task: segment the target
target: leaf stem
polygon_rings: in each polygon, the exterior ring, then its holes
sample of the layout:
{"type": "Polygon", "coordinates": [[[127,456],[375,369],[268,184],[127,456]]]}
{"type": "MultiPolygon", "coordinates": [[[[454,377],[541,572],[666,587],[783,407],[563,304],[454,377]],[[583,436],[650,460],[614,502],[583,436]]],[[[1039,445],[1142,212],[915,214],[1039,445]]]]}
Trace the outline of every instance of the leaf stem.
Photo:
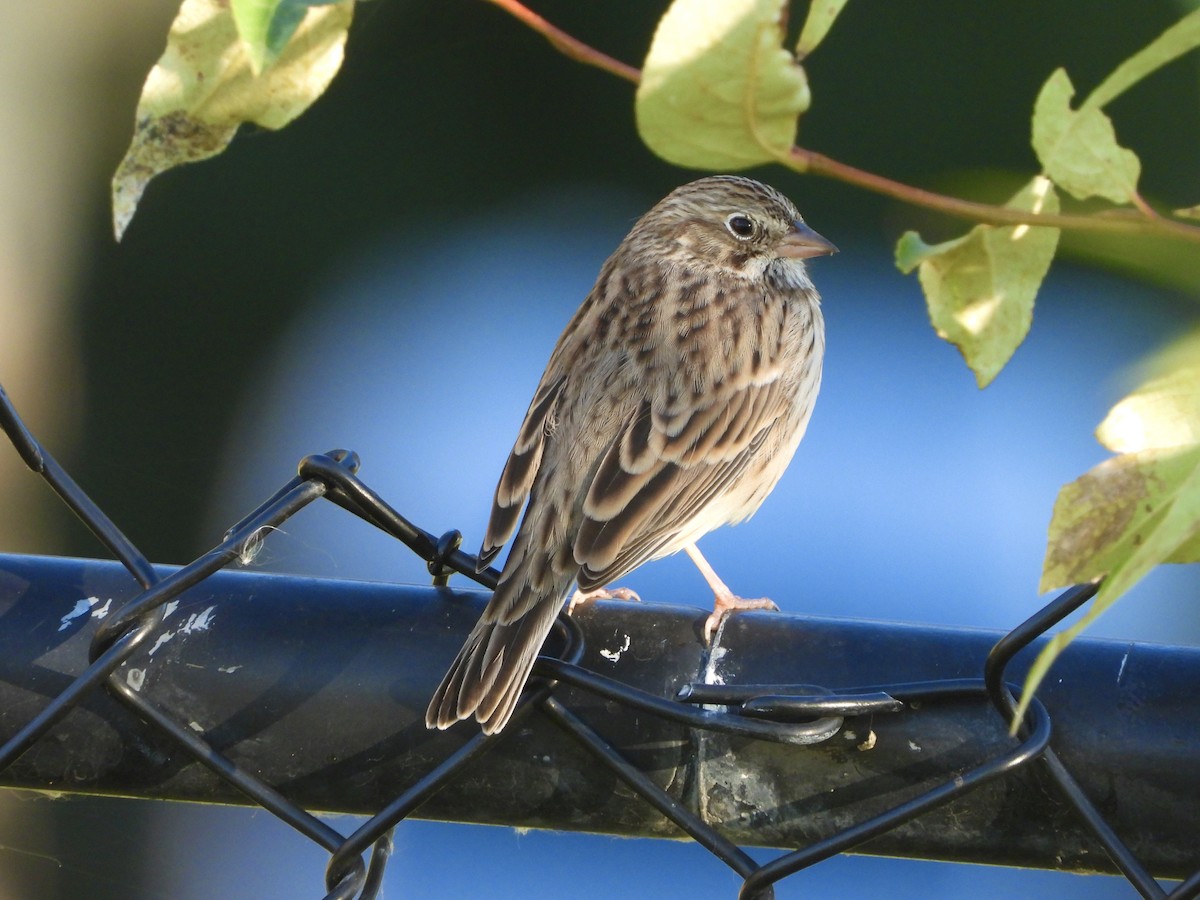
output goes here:
{"type": "MultiPolygon", "coordinates": [[[[1093,215],[1041,214],[958,198],[906,184],[852,166],[799,146],[794,146],[780,162],[796,171],[824,176],[913,205],[962,219],[996,225],[1036,225],[1080,231],[1175,238],[1200,245],[1200,227],[1158,215],[1139,195],[1134,202],[1141,215],[1117,209],[1093,215]]],[[[563,31],[529,9],[519,0],[484,0],[505,11],[542,36],[559,52],[578,62],[598,68],[634,84],[640,82],[640,70],[605,54],[563,31]]]]}
{"type": "Polygon", "coordinates": [[[1153,208],[1137,190],[1132,190],[1131,202],[1147,219],[1157,219],[1161,218],[1157,211],[1153,208]]]}

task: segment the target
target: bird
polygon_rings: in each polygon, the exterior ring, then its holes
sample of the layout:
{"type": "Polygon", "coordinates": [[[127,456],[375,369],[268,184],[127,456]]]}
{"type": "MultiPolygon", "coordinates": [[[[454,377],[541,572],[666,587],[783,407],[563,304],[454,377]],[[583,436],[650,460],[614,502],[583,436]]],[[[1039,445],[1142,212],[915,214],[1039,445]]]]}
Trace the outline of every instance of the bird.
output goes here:
{"type": "Polygon", "coordinates": [[[501,731],[512,715],[542,645],[574,584],[574,600],[635,594],[604,587],[648,561],[686,550],[714,592],[714,609],[705,626],[706,639],[727,611],[776,607],[769,599],[740,599],[722,582],[695,546],[701,535],[752,516],[775,486],[804,436],[820,385],[825,342],[820,300],[804,260],[837,252],[836,246],[809,227],[790,200],[773,188],[747,177],[717,174],[680,186],[644,214],[601,268],[596,283],[557,340],[502,472],[477,563],[482,573],[510,539],[512,543],[493,595],[427,706],[426,727],[444,729],[472,716],[488,735],[501,731]]]}

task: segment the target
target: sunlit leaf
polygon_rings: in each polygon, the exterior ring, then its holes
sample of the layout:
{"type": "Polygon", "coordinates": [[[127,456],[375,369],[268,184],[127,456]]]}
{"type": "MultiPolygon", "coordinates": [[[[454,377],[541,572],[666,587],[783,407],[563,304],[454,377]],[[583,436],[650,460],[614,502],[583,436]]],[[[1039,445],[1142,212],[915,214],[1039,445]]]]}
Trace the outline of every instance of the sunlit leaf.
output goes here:
{"type": "MultiPolygon", "coordinates": [[[[1161,351],[1149,364],[1147,377],[1137,389],[1115,405],[1096,431],[1103,445],[1120,453],[1062,489],[1055,507],[1042,580],[1043,591],[1110,574],[1107,591],[1116,568],[1127,565],[1134,549],[1141,551],[1150,543],[1150,533],[1161,529],[1166,510],[1200,510],[1200,498],[1188,494],[1197,488],[1197,454],[1200,450],[1200,331],[1195,331],[1161,351]]],[[[1169,547],[1156,561],[1190,561],[1195,557],[1184,551],[1200,523],[1200,513],[1189,520],[1171,519],[1177,530],[1159,539],[1169,547]]]]}
{"type": "Polygon", "coordinates": [[[1139,388],[1116,404],[1097,429],[1097,438],[1112,451],[1127,453],[1150,449],[1172,449],[1200,445],[1200,332],[1193,332],[1163,351],[1152,361],[1147,379],[1139,388]]]}
{"type": "Polygon", "coordinates": [[[661,19],[643,67],[636,100],[636,120],[641,137],[654,153],[677,165],[708,170],[738,169],[786,157],[793,143],[799,116],[809,106],[810,96],[804,71],[782,44],[786,0],[675,0],[661,19]]]}
{"type": "Polygon", "coordinates": [[[1200,219],[1200,205],[1175,210],[1174,214],[1180,217],[1187,218],[1200,219]]]}
{"type": "Polygon", "coordinates": [[[1082,631],[1156,565],[1166,562],[1194,562],[1200,560],[1200,333],[1192,334],[1163,353],[1153,367],[1154,375],[1115,406],[1098,429],[1098,437],[1110,449],[1127,452],[1107,460],[1062,488],[1054,506],[1040,588],[1044,590],[1105,578],[1084,616],[1074,626],[1056,635],[1041,651],[1023,687],[1023,704],[1027,702],[1059,653],[1082,631]]]}
{"type": "Polygon", "coordinates": [[[113,179],[113,216],[116,235],[119,240],[133,215],[147,183],[156,175],[182,164],[216,155],[226,147],[242,123],[252,122],[269,129],[281,128],[301,113],[324,91],[340,67],[347,30],[352,16],[353,0],[310,8],[273,65],[260,75],[254,75],[250,52],[240,37],[228,4],[219,0],[184,0],[169,33],[166,51],[148,75],[137,110],[134,138],[113,179]]]}
{"type": "MultiPolygon", "coordinates": [[[[980,224],[962,238],[933,246],[925,244],[915,232],[904,233],[896,249],[897,266],[906,273],[918,268],[919,280],[925,295],[931,321],[938,334],[958,347],[982,388],[992,381],[1025,338],[1031,324],[1034,299],[1054,256],[1059,232],[1056,228],[1020,226],[998,227],[980,224]]],[[[1059,202],[1048,180],[1037,177],[1005,205],[1013,208],[1043,213],[1057,213],[1059,202]]]]}
{"type": "Polygon", "coordinates": [[[821,43],[831,29],[837,17],[848,0],[812,0],[797,45],[796,54],[799,59],[805,58],[821,43]]]}
{"type": "Polygon", "coordinates": [[[1140,162],[1133,152],[1118,145],[1111,121],[1098,107],[1085,105],[1076,111],[1069,106],[1075,90],[1065,70],[1059,69],[1046,81],[1035,103],[1032,127],[1032,143],[1045,172],[1055,183],[1079,199],[1100,196],[1117,203],[1128,203],[1135,194],[1140,171],[1140,162]]]}

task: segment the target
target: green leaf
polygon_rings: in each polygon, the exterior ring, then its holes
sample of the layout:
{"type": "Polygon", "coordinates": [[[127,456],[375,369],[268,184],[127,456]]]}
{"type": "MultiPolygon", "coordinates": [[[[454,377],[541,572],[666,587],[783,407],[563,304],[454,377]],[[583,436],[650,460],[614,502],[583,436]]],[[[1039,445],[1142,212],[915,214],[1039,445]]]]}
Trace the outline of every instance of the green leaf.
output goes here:
{"type": "Polygon", "coordinates": [[[895,251],[895,261],[898,268],[905,274],[909,274],[921,263],[926,260],[948,251],[962,244],[968,239],[969,235],[937,245],[926,244],[917,232],[909,231],[903,233],[897,244],[895,251]]]}
{"type": "Polygon", "coordinates": [[[1200,219],[1200,205],[1178,209],[1174,211],[1174,215],[1184,218],[1200,219]]]}
{"type": "Polygon", "coordinates": [[[1068,629],[1058,633],[1043,647],[1027,675],[1013,727],[1021,720],[1037,688],[1059,654],[1121,596],[1154,567],[1163,562],[1192,562],[1200,558],[1200,446],[1179,450],[1148,450],[1109,459],[1062,489],[1055,504],[1042,583],[1043,590],[1107,576],[1084,616],[1068,629]]]}
{"type": "Polygon", "coordinates": [[[1026,680],[1018,722],[1037,686],[1059,653],[1081,632],[1157,564],[1166,562],[1200,562],[1200,332],[1195,332],[1160,354],[1151,377],[1115,406],[1098,429],[1098,437],[1108,448],[1126,452],[1107,460],[1062,488],[1054,506],[1040,588],[1044,591],[1101,578],[1103,583],[1085,615],[1076,624],[1053,637],[1040,653],[1026,680]]]}
{"type": "Polygon", "coordinates": [[[1065,70],[1059,68],[1048,78],[1035,103],[1032,126],[1032,143],[1046,175],[1078,199],[1101,196],[1116,203],[1128,203],[1135,194],[1140,171],[1140,162],[1133,152],[1118,145],[1111,121],[1098,107],[1085,105],[1078,110],[1071,109],[1070,102],[1075,90],[1065,70]]]}
{"type": "MultiPolygon", "coordinates": [[[[1054,256],[1060,230],[1046,227],[978,225],[962,238],[933,246],[925,244],[914,231],[903,234],[896,248],[896,265],[906,273],[917,267],[932,323],[939,336],[957,346],[982,388],[991,382],[1007,362],[1028,333],[1035,296],[1054,256]]],[[[1049,180],[1038,176],[1008,202],[1008,207],[1042,213],[1057,213],[1058,201],[1049,180]]]]}
{"type": "Polygon", "coordinates": [[[1061,489],[1052,514],[1047,551],[1039,590],[1046,591],[1109,576],[1102,593],[1116,600],[1111,584],[1132,584],[1153,566],[1168,559],[1200,529],[1200,447],[1193,445],[1181,448],[1143,450],[1110,458],[1061,489]]]}
{"type": "Polygon", "coordinates": [[[707,170],[735,170],[786,157],[793,143],[799,116],[809,106],[810,96],[805,72],[782,45],[786,0],[675,0],[660,21],[644,64],[636,99],[636,119],[641,138],[654,153],[676,165],[707,170]]]}
{"type": "Polygon", "coordinates": [[[255,75],[251,53],[239,33],[229,6],[221,0],[184,0],[168,35],[167,48],[148,76],[138,105],[134,137],[112,180],[113,227],[119,241],[134,213],[146,186],[153,177],[178,165],[207,158],[223,151],[243,122],[252,122],[269,129],[279,129],[303,112],[325,90],[341,65],[344,45],[353,10],[353,0],[309,9],[272,66],[260,75],[255,75]]]}
{"type": "Polygon", "coordinates": [[[1200,45],[1200,9],[1197,9],[1169,28],[1153,42],[1118,66],[1093,92],[1085,101],[1084,106],[1100,108],[1157,69],[1200,45]]]}
{"type": "MultiPolygon", "coordinates": [[[[1168,508],[1188,509],[1200,501],[1186,493],[1197,488],[1196,458],[1200,450],[1200,329],[1166,347],[1148,364],[1142,385],[1114,406],[1096,431],[1101,444],[1123,455],[1112,458],[1062,489],[1053,515],[1041,589],[1045,590],[1099,577],[1127,565],[1133,548],[1143,549],[1168,508]]],[[[1200,554],[1180,553],[1200,525],[1200,512],[1164,541],[1173,546],[1156,561],[1193,561],[1200,554]]]]}
{"type": "Polygon", "coordinates": [[[812,0],[797,45],[796,52],[797,58],[804,59],[821,43],[831,29],[837,17],[848,0],[812,0]]]}
{"type": "Polygon", "coordinates": [[[238,33],[245,45],[253,73],[257,75],[276,60],[304,16],[307,8],[306,3],[293,0],[230,0],[229,5],[238,33]]]}
{"type": "Polygon", "coordinates": [[[1160,354],[1152,366],[1154,373],[1138,389],[1115,405],[1097,429],[1097,437],[1104,446],[1116,452],[1133,453],[1149,449],[1176,449],[1200,445],[1200,332],[1194,332],[1160,354]]]}

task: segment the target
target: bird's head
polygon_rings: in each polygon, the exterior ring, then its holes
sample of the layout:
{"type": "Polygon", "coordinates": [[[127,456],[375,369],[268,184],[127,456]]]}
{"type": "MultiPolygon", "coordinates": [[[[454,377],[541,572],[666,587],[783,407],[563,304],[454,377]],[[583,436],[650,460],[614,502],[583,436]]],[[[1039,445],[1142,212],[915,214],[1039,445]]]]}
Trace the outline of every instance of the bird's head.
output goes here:
{"type": "Polygon", "coordinates": [[[770,279],[780,281],[790,287],[811,287],[803,259],[837,252],[837,247],[807,226],[791,201],[771,187],[746,177],[725,175],[704,178],[679,187],[643,216],[631,233],[627,241],[636,252],[662,260],[665,265],[750,280],[770,279]]]}

